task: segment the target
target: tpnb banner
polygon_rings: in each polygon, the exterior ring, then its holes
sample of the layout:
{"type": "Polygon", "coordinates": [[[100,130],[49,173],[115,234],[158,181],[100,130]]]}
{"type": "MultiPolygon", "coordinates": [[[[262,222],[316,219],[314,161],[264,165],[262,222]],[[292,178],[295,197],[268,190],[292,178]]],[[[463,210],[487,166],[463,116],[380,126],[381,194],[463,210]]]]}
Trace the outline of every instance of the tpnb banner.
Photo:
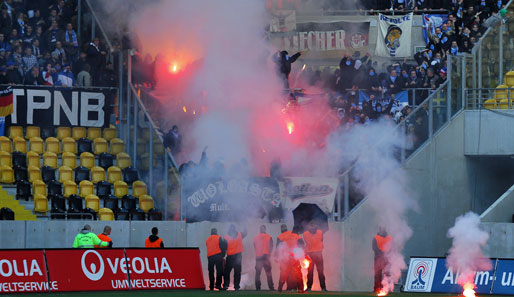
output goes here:
{"type": "Polygon", "coordinates": [[[9,116],[11,125],[25,126],[29,126],[33,125],[42,127],[63,126],[104,127],[109,126],[116,89],[62,88],[52,88],[29,86],[22,87],[13,87],[12,94],[13,113],[9,116]]]}
{"type": "Polygon", "coordinates": [[[400,16],[391,16],[379,14],[378,19],[378,30],[376,48],[376,55],[384,57],[407,57],[411,55],[411,36],[413,13],[400,16]]]}
{"type": "MultiPolygon", "coordinates": [[[[460,293],[464,290],[457,284],[457,280],[459,272],[447,266],[445,258],[411,258],[408,272],[405,284],[405,291],[412,292],[456,293],[460,293]]],[[[514,260],[502,259],[491,259],[492,269],[488,271],[476,271],[474,280],[475,286],[475,291],[480,294],[495,294],[514,295],[514,260]]]]}

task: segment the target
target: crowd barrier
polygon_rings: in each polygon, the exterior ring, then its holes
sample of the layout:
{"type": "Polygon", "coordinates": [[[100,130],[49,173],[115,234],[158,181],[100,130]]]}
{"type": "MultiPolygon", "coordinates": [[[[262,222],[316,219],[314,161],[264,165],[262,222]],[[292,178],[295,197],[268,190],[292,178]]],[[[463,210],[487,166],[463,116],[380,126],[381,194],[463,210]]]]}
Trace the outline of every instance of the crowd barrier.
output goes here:
{"type": "MultiPolygon", "coordinates": [[[[408,292],[422,292],[445,293],[461,293],[463,290],[461,286],[457,284],[457,279],[459,272],[447,267],[446,258],[425,258],[420,257],[416,258],[411,258],[405,284],[404,290],[408,292]]],[[[487,271],[477,271],[474,278],[475,290],[478,294],[489,294],[514,295],[514,259],[491,259],[491,269],[487,271]]]]}
{"type": "Polygon", "coordinates": [[[28,250],[0,250],[0,294],[23,292],[57,292],[80,291],[142,290],[205,289],[198,248],[175,248],[153,249],[121,248],[113,249],[50,249],[28,250]]]}

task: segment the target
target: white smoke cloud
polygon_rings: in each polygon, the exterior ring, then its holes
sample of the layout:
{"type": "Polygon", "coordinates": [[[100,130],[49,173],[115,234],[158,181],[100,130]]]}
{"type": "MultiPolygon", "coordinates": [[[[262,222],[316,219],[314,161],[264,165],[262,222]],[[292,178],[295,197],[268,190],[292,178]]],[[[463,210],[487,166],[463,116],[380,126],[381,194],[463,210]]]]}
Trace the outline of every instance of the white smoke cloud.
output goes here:
{"type": "Polygon", "coordinates": [[[449,255],[447,258],[447,266],[458,272],[457,283],[465,289],[473,289],[475,272],[480,271],[486,271],[492,269],[492,265],[490,259],[483,254],[482,250],[487,243],[489,237],[488,233],[479,228],[480,220],[480,216],[472,212],[469,212],[457,218],[453,227],[448,230],[447,236],[453,239],[452,246],[449,251],[449,255]]]}
{"type": "MultiPolygon", "coordinates": [[[[398,150],[404,142],[404,130],[396,129],[388,117],[377,122],[366,125],[357,126],[352,129],[341,134],[333,135],[328,142],[328,152],[329,159],[324,161],[337,160],[338,166],[355,163],[351,176],[352,186],[362,194],[368,197],[368,201],[375,212],[375,223],[385,228],[388,233],[393,238],[392,249],[384,255],[388,259],[388,264],[385,269],[385,277],[383,281],[383,287],[386,292],[391,292],[401,276],[401,271],[407,268],[402,252],[405,244],[412,234],[412,230],[408,225],[406,216],[408,211],[417,210],[417,205],[409,188],[409,179],[398,159],[398,150]]],[[[374,234],[369,234],[370,242],[374,234]]]]}

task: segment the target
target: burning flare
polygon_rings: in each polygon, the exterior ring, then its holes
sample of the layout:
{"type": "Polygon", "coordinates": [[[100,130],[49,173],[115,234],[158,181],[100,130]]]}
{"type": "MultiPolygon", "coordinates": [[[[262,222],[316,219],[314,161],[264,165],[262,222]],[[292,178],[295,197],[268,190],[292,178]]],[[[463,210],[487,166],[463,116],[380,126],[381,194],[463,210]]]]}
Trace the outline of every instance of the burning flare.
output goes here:
{"type": "Polygon", "coordinates": [[[311,261],[308,259],[306,258],[301,261],[301,265],[302,269],[308,269],[310,265],[311,261]]]}
{"type": "Polygon", "coordinates": [[[377,296],[386,296],[387,294],[387,292],[386,291],[382,289],[382,291],[381,289],[378,293],[377,291],[377,296]]]}
{"type": "Polygon", "coordinates": [[[464,290],[462,294],[466,297],[473,297],[477,296],[475,294],[474,287],[475,287],[473,283],[467,283],[463,285],[463,288],[464,290]]]}
{"type": "Polygon", "coordinates": [[[178,67],[177,64],[170,64],[169,69],[170,72],[172,73],[176,73],[178,71],[178,67]]]}
{"type": "Polygon", "coordinates": [[[186,106],[183,106],[182,111],[183,109],[184,113],[187,113],[187,109],[186,106]]]}
{"type": "Polygon", "coordinates": [[[288,135],[289,134],[291,135],[293,133],[294,129],[294,123],[292,122],[287,122],[288,135]]]}

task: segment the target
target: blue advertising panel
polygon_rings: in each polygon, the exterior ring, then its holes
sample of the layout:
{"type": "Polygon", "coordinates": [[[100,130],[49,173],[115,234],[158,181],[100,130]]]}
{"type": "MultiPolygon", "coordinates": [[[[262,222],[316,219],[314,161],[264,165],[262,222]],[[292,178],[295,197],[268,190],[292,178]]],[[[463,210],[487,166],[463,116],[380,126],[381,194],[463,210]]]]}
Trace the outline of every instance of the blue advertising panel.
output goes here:
{"type": "MultiPolygon", "coordinates": [[[[457,283],[458,272],[452,271],[454,270],[450,268],[446,268],[446,259],[438,259],[431,292],[450,293],[461,293],[463,289],[457,283]]],[[[491,290],[494,278],[495,269],[495,264],[496,260],[491,260],[492,269],[488,271],[480,271],[476,272],[474,281],[476,286],[475,291],[479,294],[489,294],[491,290]]]]}
{"type": "Polygon", "coordinates": [[[497,265],[495,277],[496,277],[493,288],[492,293],[495,294],[499,294],[514,295],[514,260],[499,260],[497,265]]]}

